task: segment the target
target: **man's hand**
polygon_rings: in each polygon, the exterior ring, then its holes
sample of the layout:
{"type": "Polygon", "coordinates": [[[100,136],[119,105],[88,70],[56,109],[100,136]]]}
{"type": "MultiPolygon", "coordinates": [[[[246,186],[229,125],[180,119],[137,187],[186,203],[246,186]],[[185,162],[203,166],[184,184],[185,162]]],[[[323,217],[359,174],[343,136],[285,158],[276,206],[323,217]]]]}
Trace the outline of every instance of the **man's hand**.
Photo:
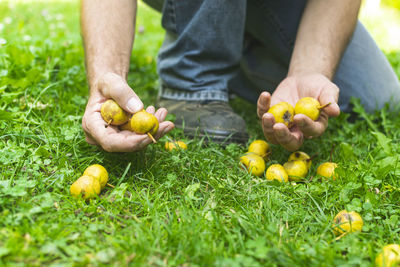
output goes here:
{"type": "MultiPolygon", "coordinates": [[[[99,145],[105,150],[111,152],[124,152],[140,150],[152,142],[147,135],[139,135],[129,131],[121,131],[115,126],[107,126],[100,114],[101,105],[108,99],[113,99],[125,110],[130,113],[135,113],[143,109],[143,104],[126,82],[135,31],[137,0],[100,1],[92,0],[81,0],[81,27],[85,53],[85,58],[88,81],[90,86],[90,97],[82,121],[82,126],[85,132],[87,142],[94,145],[99,145]]],[[[158,132],[153,136],[157,139],[174,128],[173,122],[163,121],[168,113],[164,108],[155,111],[154,107],[148,107],[146,111],[155,114],[160,124],[158,132]]]]}
{"type": "Polygon", "coordinates": [[[327,78],[320,74],[308,74],[299,76],[290,76],[283,80],[274,92],[272,96],[267,92],[263,92],[258,99],[257,109],[257,113],[262,121],[262,126],[265,137],[269,142],[282,145],[286,149],[292,151],[296,150],[302,145],[304,137],[309,138],[320,136],[326,130],[328,123],[328,118],[338,116],[340,112],[339,106],[337,104],[339,93],[339,88],[327,78]],[[307,96],[317,99],[321,105],[332,103],[321,111],[318,121],[314,121],[304,115],[300,114],[294,116],[294,126],[289,129],[282,123],[275,123],[273,115],[267,112],[271,106],[283,101],[288,102],[294,106],[299,99],[307,96]]]}
{"type": "MultiPolygon", "coordinates": [[[[120,131],[117,126],[107,125],[100,113],[101,105],[108,99],[113,99],[125,110],[130,113],[135,113],[143,109],[143,104],[138,97],[121,76],[113,73],[107,73],[100,78],[93,86],[89,100],[82,121],[82,126],[85,132],[87,143],[94,145],[99,145],[105,150],[109,152],[128,152],[140,150],[152,142],[148,136],[143,134],[140,135],[129,131],[120,131]]],[[[156,111],[154,107],[150,106],[146,110],[156,116],[159,122],[159,128],[154,138],[158,139],[174,128],[174,124],[168,121],[164,121],[167,114],[167,109],[161,108],[156,111]]]]}
{"type": "Polygon", "coordinates": [[[339,88],[331,82],[338,64],[352,34],[356,23],[361,0],[348,1],[334,0],[336,1],[308,0],[304,10],[297,33],[296,39],[288,70],[288,77],[281,82],[271,97],[269,93],[265,92],[260,95],[258,102],[258,115],[262,120],[264,135],[269,142],[281,145],[288,150],[296,150],[302,145],[304,137],[309,138],[320,136],[326,129],[329,117],[339,116],[340,110],[337,104],[339,93],[339,88]],[[319,119],[315,122],[304,115],[294,115],[294,126],[289,129],[282,123],[276,123],[272,114],[266,113],[270,106],[282,101],[288,102],[294,106],[299,99],[305,97],[312,97],[318,100],[321,105],[332,103],[321,111],[319,119]]]}

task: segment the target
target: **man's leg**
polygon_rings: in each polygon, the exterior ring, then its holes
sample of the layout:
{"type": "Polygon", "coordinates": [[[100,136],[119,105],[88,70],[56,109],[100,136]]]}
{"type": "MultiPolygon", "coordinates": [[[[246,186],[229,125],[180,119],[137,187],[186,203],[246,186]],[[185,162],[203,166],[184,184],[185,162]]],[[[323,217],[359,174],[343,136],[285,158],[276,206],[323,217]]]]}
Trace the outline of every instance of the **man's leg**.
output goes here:
{"type": "MultiPolygon", "coordinates": [[[[229,137],[231,141],[242,142],[247,141],[246,127],[243,119],[234,113],[228,104],[228,82],[238,73],[243,47],[243,39],[246,10],[246,1],[240,0],[193,0],[187,1],[165,0],[162,7],[162,25],[166,32],[165,40],[159,52],[157,67],[161,82],[160,98],[159,105],[165,107],[177,116],[175,123],[178,128],[184,123],[184,131],[188,136],[201,135],[208,135],[215,141],[223,141],[229,137]]],[[[160,9],[160,1],[150,1],[149,5],[160,9]]]]}
{"type": "MultiPolygon", "coordinates": [[[[247,90],[266,90],[272,92],[282,79],[286,76],[298,26],[305,3],[305,1],[298,1],[294,2],[289,0],[275,1],[249,0],[247,10],[246,32],[250,35],[247,39],[248,44],[243,51],[242,72],[238,77],[243,77],[247,79],[236,78],[236,85],[243,83],[246,87],[230,87],[240,95],[245,95],[247,90]]],[[[350,101],[351,97],[359,98],[367,111],[382,108],[388,102],[397,104],[400,100],[400,83],[392,68],[384,55],[379,49],[371,37],[362,25],[358,23],[352,38],[339,64],[334,80],[340,89],[339,103],[341,110],[346,112],[351,111],[350,101]]],[[[255,100],[254,93],[247,93],[252,96],[250,100],[255,100]]]]}

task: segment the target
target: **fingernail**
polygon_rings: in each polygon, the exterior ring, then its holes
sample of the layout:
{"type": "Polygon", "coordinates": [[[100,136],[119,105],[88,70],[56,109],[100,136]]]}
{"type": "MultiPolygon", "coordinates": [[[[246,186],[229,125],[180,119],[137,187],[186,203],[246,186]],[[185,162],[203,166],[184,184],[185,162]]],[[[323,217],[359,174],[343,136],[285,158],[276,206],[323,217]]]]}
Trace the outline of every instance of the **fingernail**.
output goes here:
{"type": "Polygon", "coordinates": [[[126,107],[131,113],[135,113],[141,110],[142,108],[142,104],[139,102],[140,101],[134,98],[131,98],[128,102],[126,106],[126,107]]]}

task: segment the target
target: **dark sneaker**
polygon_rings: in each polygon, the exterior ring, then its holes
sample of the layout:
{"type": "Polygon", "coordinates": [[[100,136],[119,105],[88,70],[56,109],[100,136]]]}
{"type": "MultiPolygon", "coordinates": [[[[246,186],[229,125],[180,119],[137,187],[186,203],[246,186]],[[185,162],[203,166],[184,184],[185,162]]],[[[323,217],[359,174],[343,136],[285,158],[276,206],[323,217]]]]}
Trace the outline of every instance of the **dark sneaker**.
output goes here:
{"type": "Polygon", "coordinates": [[[157,106],[166,108],[168,112],[176,116],[175,125],[178,128],[183,129],[185,135],[191,138],[196,137],[203,137],[217,143],[246,143],[248,139],[248,135],[246,131],[246,125],[244,120],[234,112],[227,102],[217,101],[188,101],[180,100],[160,99],[157,106]]]}

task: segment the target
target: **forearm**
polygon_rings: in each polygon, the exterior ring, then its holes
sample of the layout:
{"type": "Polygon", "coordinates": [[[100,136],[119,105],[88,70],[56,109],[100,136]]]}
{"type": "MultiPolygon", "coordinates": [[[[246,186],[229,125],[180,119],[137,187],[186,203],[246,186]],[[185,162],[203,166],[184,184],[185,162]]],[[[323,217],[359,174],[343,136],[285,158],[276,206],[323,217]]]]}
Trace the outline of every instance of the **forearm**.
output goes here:
{"type": "Polygon", "coordinates": [[[321,73],[329,79],[333,78],[337,66],[354,30],[356,23],[361,0],[309,0],[307,4],[299,26],[296,41],[289,68],[288,76],[311,73],[321,73]]]}
{"type": "Polygon", "coordinates": [[[129,63],[134,37],[135,22],[137,5],[136,0],[82,0],[81,5],[81,29],[85,52],[85,61],[89,85],[93,85],[102,74],[109,72],[113,72],[126,78],[129,68],[129,63]]]}

